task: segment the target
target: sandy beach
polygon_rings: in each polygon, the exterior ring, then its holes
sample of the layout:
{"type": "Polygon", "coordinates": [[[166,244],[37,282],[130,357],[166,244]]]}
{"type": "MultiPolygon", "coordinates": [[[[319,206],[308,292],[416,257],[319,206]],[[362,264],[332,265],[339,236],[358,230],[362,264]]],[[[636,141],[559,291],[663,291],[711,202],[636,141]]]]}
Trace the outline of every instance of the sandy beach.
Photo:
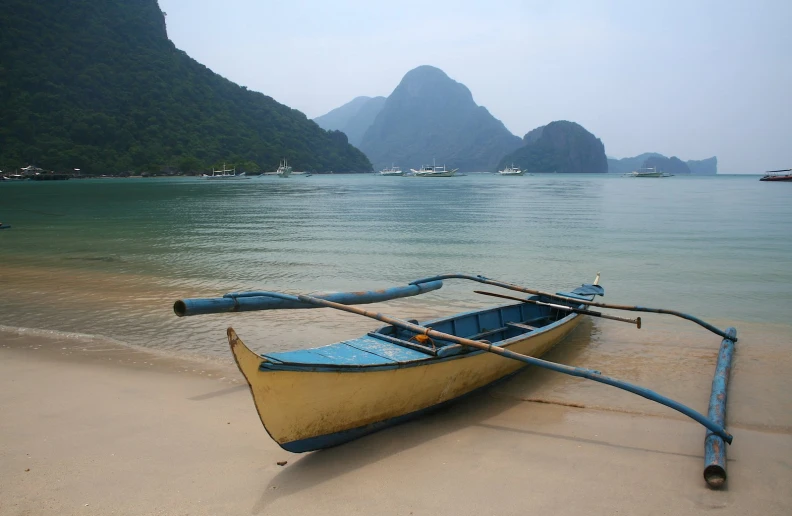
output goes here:
{"type": "Polygon", "coordinates": [[[229,363],[203,364],[105,343],[0,332],[0,475],[2,515],[75,514],[159,514],[166,515],[271,514],[402,514],[406,515],[471,514],[692,514],[718,510],[719,514],[791,514],[792,508],[792,435],[731,426],[736,442],[729,450],[727,488],[717,492],[708,488],[702,478],[704,428],[683,420],[521,401],[498,395],[507,384],[434,414],[330,450],[298,455],[281,450],[262,429],[243,378],[229,363]]]}

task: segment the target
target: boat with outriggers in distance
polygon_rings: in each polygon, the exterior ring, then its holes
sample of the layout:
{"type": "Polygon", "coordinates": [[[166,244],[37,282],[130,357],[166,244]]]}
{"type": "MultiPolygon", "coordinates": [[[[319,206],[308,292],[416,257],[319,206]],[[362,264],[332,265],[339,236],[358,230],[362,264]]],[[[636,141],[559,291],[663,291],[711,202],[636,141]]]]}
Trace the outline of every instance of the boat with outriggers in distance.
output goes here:
{"type": "Polygon", "coordinates": [[[654,167],[647,167],[625,174],[626,177],[641,178],[652,178],[671,177],[673,174],[667,174],[661,171],[659,171],[654,167]]]}
{"type": "Polygon", "coordinates": [[[236,180],[251,179],[251,177],[246,175],[245,171],[237,174],[235,168],[227,169],[224,162],[222,170],[216,170],[213,168],[212,174],[203,174],[202,177],[209,180],[236,180]]]}
{"type": "Polygon", "coordinates": [[[767,171],[760,179],[760,181],[773,182],[788,182],[792,181],[792,169],[780,169],[782,170],[767,171]]]}
{"type": "Polygon", "coordinates": [[[503,170],[499,170],[498,173],[503,176],[523,176],[524,172],[520,167],[516,167],[512,164],[511,166],[506,166],[503,170]]]}
{"type": "Polygon", "coordinates": [[[380,176],[404,176],[404,171],[402,171],[400,167],[397,167],[392,164],[390,168],[385,168],[380,171],[380,176]]]}
{"type": "Polygon", "coordinates": [[[725,444],[733,441],[725,426],[726,385],[736,337],[736,329],[721,330],[691,315],[667,309],[607,304],[593,301],[605,291],[597,279],[570,291],[545,292],[477,275],[447,274],[417,279],[404,286],[367,291],[339,292],[312,296],[269,291],[233,292],[218,298],[182,299],[172,306],[177,317],[260,310],[330,308],[371,318],[387,324],[363,336],[315,348],[286,351],[253,352],[230,326],[227,331],[228,341],[239,369],[249,385],[258,415],[270,437],[287,451],[299,453],[335,446],[437,409],[532,365],[620,388],[679,411],[706,427],[704,477],[711,487],[720,487],[725,480],[725,444]],[[538,358],[565,338],[585,315],[629,323],[641,328],[641,320],[619,317],[588,309],[592,307],[667,314],[685,318],[723,337],[707,416],[648,389],[603,375],[598,371],[546,361],[538,358]],[[530,297],[514,297],[493,292],[474,291],[481,294],[518,302],[490,307],[426,321],[404,320],[354,306],[419,295],[441,288],[446,279],[462,279],[519,292],[530,297]]]}
{"type": "Polygon", "coordinates": [[[458,169],[447,169],[445,165],[439,166],[433,161],[433,165],[423,165],[418,169],[410,169],[415,177],[450,177],[454,176],[458,169]]]}

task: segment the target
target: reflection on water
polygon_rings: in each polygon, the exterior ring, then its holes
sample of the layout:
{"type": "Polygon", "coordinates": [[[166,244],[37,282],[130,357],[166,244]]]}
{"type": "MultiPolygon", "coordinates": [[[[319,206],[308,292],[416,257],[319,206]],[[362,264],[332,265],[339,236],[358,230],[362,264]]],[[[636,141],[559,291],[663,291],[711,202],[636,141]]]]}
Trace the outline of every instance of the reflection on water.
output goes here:
{"type": "MultiPolygon", "coordinates": [[[[175,298],[212,297],[231,291],[264,289],[303,292],[370,289],[403,284],[418,277],[447,272],[475,273],[547,290],[567,289],[590,279],[600,270],[611,302],[677,308],[711,320],[720,326],[737,325],[739,336],[733,399],[744,401],[731,415],[747,423],[792,427],[788,379],[790,330],[787,319],[792,292],[792,208],[788,190],[747,178],[673,178],[661,181],[637,181],[617,177],[551,176],[505,178],[489,174],[443,179],[324,176],[261,179],[227,184],[188,179],[109,180],[0,184],[0,219],[14,227],[0,234],[0,311],[5,325],[101,335],[138,346],[226,357],[225,328],[230,324],[259,351],[285,350],[357,336],[377,324],[351,315],[315,310],[218,315],[179,319],[170,312],[175,298]],[[784,407],[786,416],[770,415],[769,404],[784,407]]],[[[703,410],[719,339],[682,320],[648,317],[644,331],[613,321],[596,321],[581,328],[554,352],[554,359],[596,368],[610,375],[642,383],[703,410]]],[[[502,387],[503,395],[649,412],[664,409],[590,382],[545,373],[520,376],[502,387]]],[[[430,318],[492,303],[472,293],[474,285],[449,280],[441,291],[380,305],[380,311],[404,318],[430,318]]]]}

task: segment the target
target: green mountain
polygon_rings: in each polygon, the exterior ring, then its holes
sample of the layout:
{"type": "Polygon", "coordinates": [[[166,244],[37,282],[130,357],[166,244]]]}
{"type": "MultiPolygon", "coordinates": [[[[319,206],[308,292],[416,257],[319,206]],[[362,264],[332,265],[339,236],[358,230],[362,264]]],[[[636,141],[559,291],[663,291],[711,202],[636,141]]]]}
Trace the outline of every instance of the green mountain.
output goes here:
{"type": "Polygon", "coordinates": [[[359,148],[364,134],[381,110],[386,101],[386,97],[368,97],[362,96],[356,98],[344,105],[314,119],[319,126],[327,130],[338,130],[346,134],[351,144],[359,148]]]}
{"type": "Polygon", "coordinates": [[[544,173],[548,172],[569,173],[607,173],[607,160],[602,142],[577,123],[566,121],[555,121],[526,133],[523,139],[524,145],[502,159],[497,168],[501,168],[513,164],[528,172],[544,173]]]}
{"type": "Polygon", "coordinates": [[[676,157],[668,158],[660,153],[642,153],[638,156],[619,159],[613,158],[608,158],[608,173],[626,174],[641,168],[650,167],[654,167],[664,172],[677,175],[691,174],[696,175],[713,175],[717,173],[717,158],[713,157],[702,160],[689,160],[684,162],[676,157]]]}
{"type": "Polygon", "coordinates": [[[224,161],[249,169],[274,170],[283,156],[298,170],[371,171],[371,164],[363,154],[349,144],[344,133],[324,130],[299,112],[278,103],[271,98],[229,82],[174,47],[166,32],[165,17],[155,0],[3,0],[0,23],[0,168],[16,168],[32,163],[46,169],[65,170],[79,168],[88,173],[174,169],[192,172],[205,170],[224,161]]]}
{"type": "Polygon", "coordinates": [[[495,118],[483,107],[476,105],[468,88],[448,77],[442,70],[429,66],[421,66],[407,73],[386,101],[376,118],[363,137],[360,147],[366,154],[376,168],[389,166],[393,163],[404,168],[417,168],[436,159],[437,163],[467,171],[492,170],[503,155],[512,151],[520,145],[520,139],[510,133],[500,121],[495,118]]]}

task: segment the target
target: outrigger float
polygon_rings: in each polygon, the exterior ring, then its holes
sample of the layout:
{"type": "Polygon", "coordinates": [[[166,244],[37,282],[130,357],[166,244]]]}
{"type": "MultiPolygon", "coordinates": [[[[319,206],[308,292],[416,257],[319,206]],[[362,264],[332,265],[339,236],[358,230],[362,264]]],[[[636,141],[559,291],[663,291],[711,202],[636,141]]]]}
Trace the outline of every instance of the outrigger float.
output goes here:
{"type": "Polygon", "coordinates": [[[267,432],[283,449],[298,453],[332,447],[418,416],[488,386],[531,365],[617,387],[677,410],[706,427],[704,478],[711,487],[720,487],[726,480],[726,443],[731,444],[733,436],[724,429],[727,386],[736,335],[734,327],[723,331],[691,315],[671,310],[594,302],[594,298],[605,294],[598,278],[569,292],[548,293],[484,277],[464,274],[447,274],[416,280],[407,285],[383,290],[308,296],[265,291],[229,293],[220,298],[178,300],[173,306],[177,316],[279,309],[331,308],[375,319],[387,324],[364,336],[316,348],[259,355],[248,348],[232,328],[227,328],[229,343],[238,366],[249,385],[258,414],[267,432]],[[559,342],[587,315],[625,322],[641,327],[641,318],[631,319],[595,312],[591,307],[674,315],[695,322],[723,338],[717,364],[707,416],[651,390],[603,375],[598,371],[546,361],[538,358],[559,342]],[[403,320],[351,306],[413,296],[440,289],[445,279],[465,279],[529,295],[525,298],[481,291],[476,292],[518,302],[422,322],[403,320]]]}

